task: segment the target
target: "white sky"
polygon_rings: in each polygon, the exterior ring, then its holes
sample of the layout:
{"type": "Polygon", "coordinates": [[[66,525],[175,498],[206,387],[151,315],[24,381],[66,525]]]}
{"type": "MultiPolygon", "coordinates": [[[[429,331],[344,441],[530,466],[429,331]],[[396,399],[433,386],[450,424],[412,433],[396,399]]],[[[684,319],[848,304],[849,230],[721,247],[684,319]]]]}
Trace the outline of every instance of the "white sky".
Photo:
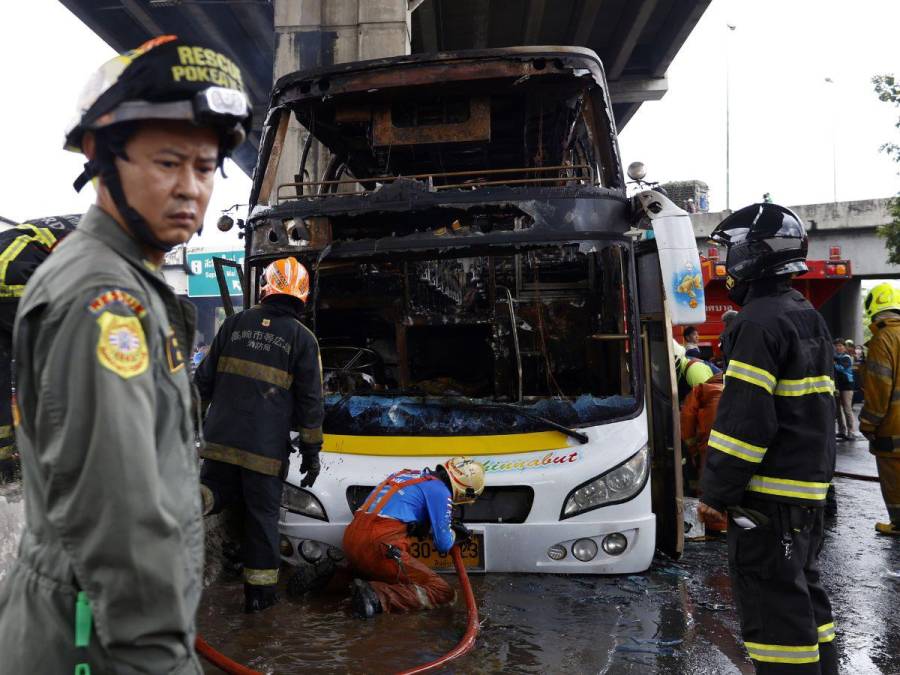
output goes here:
{"type": "MultiPolygon", "coordinates": [[[[619,139],[624,163],[639,160],[647,165],[649,179],[663,181],[699,178],[710,185],[712,211],[725,207],[725,90],[727,45],[731,88],[731,208],[741,207],[769,191],[775,200],[789,205],[832,201],[832,139],[836,148],[837,197],[840,201],[891,196],[899,190],[898,166],[877,150],[885,140],[900,141],[894,126],[900,111],[877,100],[869,80],[874,74],[893,71],[900,75],[900,46],[895,37],[900,20],[899,0],[714,0],[669,69],[669,91],[661,101],[644,103],[619,139]],[[732,33],[726,23],[737,25],[732,33]]],[[[15,219],[84,211],[95,197],[89,185],[78,196],[71,187],[84,159],[61,149],[64,131],[71,120],[77,95],[89,75],[114,52],[56,0],[0,3],[0,81],[5,94],[0,114],[3,156],[0,162],[0,215],[15,219]]],[[[231,249],[240,246],[235,231],[224,235],[214,228],[221,209],[248,199],[250,180],[232,164],[226,180],[219,178],[207,215],[205,234],[190,245],[231,249]]]]}

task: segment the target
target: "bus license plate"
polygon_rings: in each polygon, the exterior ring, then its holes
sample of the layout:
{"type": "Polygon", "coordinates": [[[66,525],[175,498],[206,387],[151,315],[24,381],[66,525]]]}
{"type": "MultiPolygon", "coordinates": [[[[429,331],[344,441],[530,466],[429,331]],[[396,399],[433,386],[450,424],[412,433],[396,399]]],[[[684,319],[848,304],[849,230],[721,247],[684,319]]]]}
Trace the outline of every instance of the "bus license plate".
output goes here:
{"type": "MultiPolygon", "coordinates": [[[[431,538],[417,538],[413,537],[410,546],[410,554],[436,571],[454,571],[452,556],[448,553],[444,554],[438,551],[431,538]]],[[[471,571],[484,571],[484,541],[482,533],[473,533],[472,538],[460,546],[461,557],[465,568],[471,571]]]]}

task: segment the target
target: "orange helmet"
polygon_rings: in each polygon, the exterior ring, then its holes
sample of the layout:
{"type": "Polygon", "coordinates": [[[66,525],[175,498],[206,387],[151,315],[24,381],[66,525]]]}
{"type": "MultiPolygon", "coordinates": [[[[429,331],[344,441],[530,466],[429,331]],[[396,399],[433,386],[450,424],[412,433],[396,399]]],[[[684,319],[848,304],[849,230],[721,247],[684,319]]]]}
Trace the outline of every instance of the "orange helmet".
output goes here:
{"type": "Polygon", "coordinates": [[[473,503],[484,490],[485,476],[484,468],[482,464],[467,457],[456,457],[449,460],[442,465],[449,476],[452,490],[452,500],[454,504],[473,503]]]}
{"type": "Polygon", "coordinates": [[[307,300],[310,285],[308,271],[295,257],[288,257],[274,262],[267,266],[263,274],[265,282],[261,289],[261,299],[274,295],[287,295],[298,299],[303,302],[307,300]]]}

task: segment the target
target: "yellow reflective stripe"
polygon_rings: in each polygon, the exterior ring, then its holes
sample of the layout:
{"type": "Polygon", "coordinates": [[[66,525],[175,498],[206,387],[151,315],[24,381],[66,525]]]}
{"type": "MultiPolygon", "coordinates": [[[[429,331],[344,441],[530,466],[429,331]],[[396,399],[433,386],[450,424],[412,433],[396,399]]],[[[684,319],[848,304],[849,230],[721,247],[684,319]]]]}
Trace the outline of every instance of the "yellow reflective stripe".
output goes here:
{"type": "Polygon", "coordinates": [[[721,433],[714,429],[711,432],[708,444],[709,446],[727,454],[752,463],[760,463],[763,459],[767,448],[750,444],[730,436],[721,433]]]}
{"type": "Polygon", "coordinates": [[[835,639],[835,626],[834,622],[820,625],[817,629],[819,643],[829,642],[835,639]]]}
{"type": "Polygon", "coordinates": [[[886,415],[878,415],[867,409],[863,408],[859,415],[859,420],[870,423],[874,426],[878,426],[882,421],[886,415]]]}
{"type": "Polygon", "coordinates": [[[729,363],[725,375],[727,377],[732,377],[759,386],[769,393],[773,392],[776,382],[776,377],[764,369],[733,359],[729,363]]]}
{"type": "Polygon", "coordinates": [[[294,376],[285,370],[265,365],[248,360],[234,357],[220,357],[217,363],[217,372],[232,374],[238,375],[266,382],[285,389],[290,389],[294,376]]]}
{"type": "Polygon", "coordinates": [[[11,444],[6,446],[0,447],[0,460],[5,460],[13,458],[16,448],[15,444],[11,444]]]}
{"type": "Polygon", "coordinates": [[[812,482],[753,475],[746,489],[755,492],[815,501],[824,502],[829,487],[829,483],[812,482]]]}
{"type": "Polygon", "coordinates": [[[299,428],[299,435],[300,439],[303,443],[310,444],[321,444],[323,441],[322,427],[317,427],[315,428],[299,428]]]}
{"type": "Polygon", "coordinates": [[[0,442],[8,438],[12,438],[14,434],[14,429],[12,425],[2,425],[0,428],[0,442]]]}
{"type": "Polygon", "coordinates": [[[201,457],[242,467],[261,474],[275,476],[280,475],[282,466],[281,460],[262,456],[241,449],[206,441],[200,452],[201,457]]]}
{"type": "Polygon", "coordinates": [[[52,235],[49,229],[45,228],[40,228],[29,223],[26,223],[19,226],[18,229],[23,230],[30,230],[33,234],[31,239],[38,242],[51,249],[56,243],[56,237],[52,235]]]}
{"type": "Polygon", "coordinates": [[[209,487],[201,483],[200,487],[202,502],[202,515],[205,516],[211,512],[215,504],[215,499],[214,494],[209,487]]]}
{"type": "Polygon", "coordinates": [[[0,285],[0,298],[20,298],[24,295],[25,285],[0,285]]]}
{"type": "Polygon", "coordinates": [[[799,396],[822,393],[829,394],[833,394],[834,390],[834,384],[833,379],[829,376],[818,376],[799,379],[789,379],[779,380],[775,389],[774,394],[780,396],[799,396]]]}
{"type": "Polygon", "coordinates": [[[751,659],[763,662],[793,664],[814,663],[819,661],[819,644],[798,646],[766,644],[753,642],[744,642],[751,659]]]}
{"type": "Polygon", "coordinates": [[[278,579],[278,569],[254,569],[245,567],[243,571],[244,581],[251,585],[273,585],[277,583],[278,579]]]}
{"type": "Polygon", "coordinates": [[[15,238],[11,244],[4,250],[0,254],[0,284],[5,285],[6,276],[9,264],[16,258],[33,238],[25,233],[15,238]]]}
{"type": "Polygon", "coordinates": [[[870,360],[866,362],[866,368],[869,374],[893,382],[893,368],[889,365],[881,364],[881,363],[870,360]]]}

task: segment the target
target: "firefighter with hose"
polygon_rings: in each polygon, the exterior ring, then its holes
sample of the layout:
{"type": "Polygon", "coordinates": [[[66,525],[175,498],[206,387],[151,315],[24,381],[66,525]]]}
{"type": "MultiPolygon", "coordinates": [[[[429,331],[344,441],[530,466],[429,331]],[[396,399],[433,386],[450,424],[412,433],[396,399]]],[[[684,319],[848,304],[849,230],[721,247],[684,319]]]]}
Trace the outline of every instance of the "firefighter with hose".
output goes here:
{"type": "Polygon", "coordinates": [[[409,554],[410,535],[426,533],[430,528],[436,548],[444,554],[455,544],[470,539],[471,533],[462,522],[452,520],[453,506],[474,502],[484,490],[484,467],[478,462],[466,457],[455,457],[431,469],[400,471],[391,475],[373,490],[354,516],[344,535],[343,547],[352,569],[360,577],[353,580],[352,609],[360,618],[370,618],[377,614],[430,609],[454,602],[456,594],[446,581],[426,565],[409,554]]]}

